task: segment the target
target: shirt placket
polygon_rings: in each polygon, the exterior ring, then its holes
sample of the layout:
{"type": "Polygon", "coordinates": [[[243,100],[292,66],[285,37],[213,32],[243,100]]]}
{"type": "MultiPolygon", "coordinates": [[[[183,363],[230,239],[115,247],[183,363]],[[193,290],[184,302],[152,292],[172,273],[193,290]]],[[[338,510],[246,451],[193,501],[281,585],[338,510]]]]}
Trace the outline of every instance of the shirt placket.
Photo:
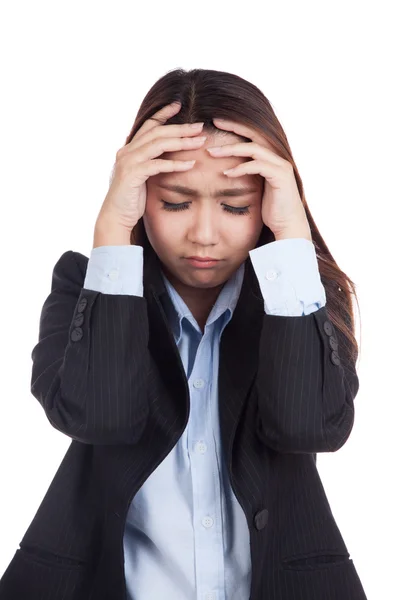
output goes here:
{"type": "Polygon", "coordinates": [[[213,441],[213,430],[210,385],[213,370],[211,359],[214,323],[212,327],[207,327],[198,347],[189,383],[191,406],[191,416],[188,429],[188,446],[190,455],[193,493],[195,559],[197,600],[225,600],[224,591],[220,584],[223,579],[223,543],[221,513],[221,496],[220,483],[217,465],[216,447],[213,441]]]}

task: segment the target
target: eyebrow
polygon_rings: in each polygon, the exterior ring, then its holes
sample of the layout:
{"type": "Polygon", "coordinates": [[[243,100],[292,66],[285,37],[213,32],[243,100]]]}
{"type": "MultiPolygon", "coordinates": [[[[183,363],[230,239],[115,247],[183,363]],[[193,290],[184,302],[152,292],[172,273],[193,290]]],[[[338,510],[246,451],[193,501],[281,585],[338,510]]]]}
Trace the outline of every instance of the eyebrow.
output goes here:
{"type": "MultiPolygon", "coordinates": [[[[226,197],[238,197],[259,191],[258,187],[246,187],[242,186],[238,187],[220,190],[213,194],[212,195],[213,198],[226,197]]],[[[157,184],[158,187],[183,195],[198,198],[201,196],[200,192],[198,191],[184,186],[171,184],[157,184]]]]}

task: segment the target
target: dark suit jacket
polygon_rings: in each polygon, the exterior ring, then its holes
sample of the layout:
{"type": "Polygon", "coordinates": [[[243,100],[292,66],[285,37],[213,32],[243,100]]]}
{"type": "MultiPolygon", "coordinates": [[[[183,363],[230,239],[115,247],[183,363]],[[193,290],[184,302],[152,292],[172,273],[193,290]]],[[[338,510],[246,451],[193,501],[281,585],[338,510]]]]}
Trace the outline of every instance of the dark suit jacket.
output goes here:
{"type": "MultiPolygon", "coordinates": [[[[189,391],[180,356],[164,313],[165,303],[171,302],[160,275],[160,263],[154,251],[144,254],[144,297],[104,294],[83,288],[88,258],[78,252],[66,251],[54,267],[51,292],[41,309],[39,341],[32,351],[32,390],[53,427],[73,439],[30,525],[0,581],[0,600],[124,600],[125,594],[123,535],[128,507],[139,488],[173,448],[184,431],[189,415],[189,391]]],[[[219,374],[219,396],[223,453],[228,462],[231,485],[245,513],[249,525],[252,567],[251,600],[366,600],[362,585],[330,508],[316,466],[316,452],[336,452],[347,440],[354,424],[354,401],[359,385],[354,364],[345,359],[343,335],[331,324],[325,306],[307,316],[289,317],[266,314],[260,288],[249,257],[237,307],[221,338],[219,374]]]]}

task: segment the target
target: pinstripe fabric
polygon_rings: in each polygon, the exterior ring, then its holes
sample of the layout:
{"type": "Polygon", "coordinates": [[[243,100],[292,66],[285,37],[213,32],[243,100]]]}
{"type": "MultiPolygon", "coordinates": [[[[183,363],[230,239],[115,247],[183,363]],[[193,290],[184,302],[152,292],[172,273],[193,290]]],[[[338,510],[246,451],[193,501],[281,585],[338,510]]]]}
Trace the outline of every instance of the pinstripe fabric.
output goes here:
{"type": "MultiPolygon", "coordinates": [[[[73,440],[33,520],[0,583],[0,600],[88,600],[123,600],[125,596],[122,540],[127,511],[136,492],[175,446],[187,424],[189,413],[189,395],[186,376],[164,311],[170,301],[161,277],[157,256],[150,251],[144,262],[144,297],[106,294],[82,288],[88,258],[70,251],[63,254],[54,269],[52,291],[43,308],[40,323],[40,340],[33,350],[32,393],[40,401],[51,424],[73,440]]],[[[246,517],[249,529],[252,570],[250,600],[365,600],[366,596],[346,546],[336,524],[315,465],[314,453],[339,450],[351,432],[358,381],[354,366],[348,359],[342,336],[329,320],[325,307],[302,317],[267,315],[257,279],[249,258],[245,264],[244,281],[233,317],[224,330],[220,344],[219,385],[221,440],[232,487],[246,517]]]]}
{"type": "MultiPolygon", "coordinates": [[[[235,308],[244,275],[243,263],[221,291],[208,316],[203,335],[191,312],[167,278],[163,278],[175,310],[166,314],[187,375],[190,392],[190,417],[186,428],[173,449],[141,487],[129,507],[124,535],[124,557],[128,599],[145,600],[150,596],[176,600],[241,600],[249,596],[251,567],[247,520],[232,490],[221,451],[218,408],[218,388],[219,339],[235,308]]],[[[325,292],[320,280],[313,243],[301,238],[283,240],[261,246],[250,253],[257,278],[262,284],[265,308],[268,313],[280,311],[285,315],[308,314],[325,302],[325,292]]],[[[141,288],[143,276],[143,248],[139,246],[107,246],[92,249],[83,287],[105,293],[143,295],[141,288]]]]}

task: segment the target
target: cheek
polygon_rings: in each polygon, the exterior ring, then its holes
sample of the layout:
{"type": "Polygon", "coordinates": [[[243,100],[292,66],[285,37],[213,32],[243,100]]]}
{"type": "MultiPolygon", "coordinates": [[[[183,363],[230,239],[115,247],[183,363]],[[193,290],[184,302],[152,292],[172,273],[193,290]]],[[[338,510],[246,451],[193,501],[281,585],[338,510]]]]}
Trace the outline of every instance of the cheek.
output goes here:
{"type": "Polygon", "coordinates": [[[157,207],[150,205],[146,210],[143,216],[143,219],[147,234],[151,243],[155,246],[172,246],[174,241],[178,239],[183,230],[182,221],[173,216],[169,213],[157,207]]]}
{"type": "Polygon", "coordinates": [[[254,242],[258,240],[262,227],[262,221],[253,215],[249,216],[233,215],[224,220],[224,235],[229,241],[232,246],[239,247],[251,246],[254,242]]]}

